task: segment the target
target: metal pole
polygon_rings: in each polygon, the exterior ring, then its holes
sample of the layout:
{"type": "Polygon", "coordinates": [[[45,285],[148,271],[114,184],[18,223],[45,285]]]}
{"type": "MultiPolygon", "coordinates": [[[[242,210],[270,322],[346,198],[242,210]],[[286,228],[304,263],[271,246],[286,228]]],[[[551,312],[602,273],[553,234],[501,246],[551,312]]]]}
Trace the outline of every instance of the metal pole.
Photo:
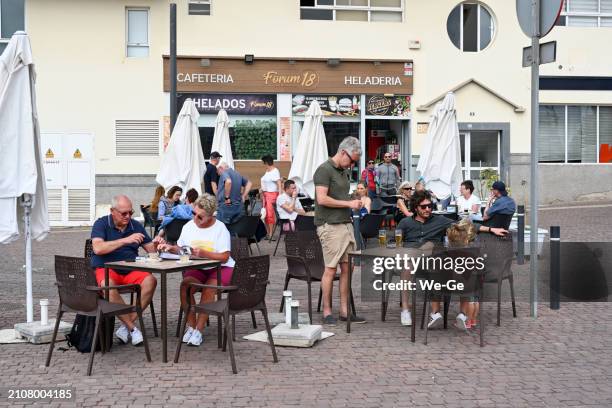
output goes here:
{"type": "Polygon", "coordinates": [[[32,260],[31,237],[31,212],[32,200],[30,194],[23,194],[21,204],[24,208],[25,239],[25,251],[26,285],[26,301],[27,323],[33,323],[33,299],[32,288],[33,284],[32,273],[32,260]]]}
{"type": "Polygon", "coordinates": [[[171,3],[170,6],[170,132],[173,131],[177,118],[177,51],[176,47],[177,43],[176,18],[176,3],[171,3]]]}
{"type": "Polygon", "coordinates": [[[560,310],[560,254],[560,226],[551,226],[550,229],[550,299],[550,309],[555,310],[560,310]]]}
{"type": "Polygon", "coordinates": [[[538,290],[537,286],[538,278],[537,252],[538,242],[538,214],[537,210],[538,202],[538,160],[537,137],[539,125],[539,65],[540,61],[539,54],[540,20],[540,0],[532,0],[532,19],[534,31],[532,38],[531,97],[531,163],[530,174],[531,178],[530,193],[530,316],[537,318],[537,308],[538,290]]]}
{"type": "Polygon", "coordinates": [[[524,265],[524,245],[525,241],[524,237],[525,231],[525,205],[519,205],[517,211],[517,265],[524,265]]]}

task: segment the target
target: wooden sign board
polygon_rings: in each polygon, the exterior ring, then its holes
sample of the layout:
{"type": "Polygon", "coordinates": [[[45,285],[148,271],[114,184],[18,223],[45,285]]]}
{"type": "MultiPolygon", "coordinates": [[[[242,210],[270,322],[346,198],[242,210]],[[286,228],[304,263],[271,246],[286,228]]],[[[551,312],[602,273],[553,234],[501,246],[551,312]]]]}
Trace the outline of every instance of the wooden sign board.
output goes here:
{"type": "MultiPolygon", "coordinates": [[[[178,57],[177,62],[177,92],[224,92],[247,93],[295,93],[299,94],[310,93],[325,94],[329,93],[352,94],[413,94],[413,80],[412,71],[404,68],[412,65],[412,61],[340,61],[338,65],[328,65],[326,60],[264,60],[257,59],[251,64],[246,64],[242,59],[228,58],[206,58],[207,63],[202,65],[200,57],[178,57]]],[[[163,90],[169,93],[169,57],[164,57],[163,69],[164,75],[163,90]]]]}

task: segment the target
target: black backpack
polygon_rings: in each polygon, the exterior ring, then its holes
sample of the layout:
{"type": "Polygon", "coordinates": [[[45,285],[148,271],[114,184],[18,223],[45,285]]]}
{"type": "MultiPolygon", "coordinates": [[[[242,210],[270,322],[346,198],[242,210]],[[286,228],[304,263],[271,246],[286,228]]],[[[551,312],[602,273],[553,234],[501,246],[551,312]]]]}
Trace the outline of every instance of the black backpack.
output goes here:
{"type": "MultiPolygon", "coordinates": [[[[79,352],[88,353],[91,351],[91,346],[95,329],[96,316],[88,316],[77,314],[70,333],[66,335],[67,343],[69,347],[75,347],[79,352]]],[[[112,317],[103,319],[100,329],[103,334],[106,326],[105,323],[109,325],[111,328],[114,327],[114,316],[112,317]]],[[[98,341],[96,351],[101,351],[101,346],[100,341],[98,341]]],[[[108,346],[110,350],[112,344],[112,340],[108,346]]]]}

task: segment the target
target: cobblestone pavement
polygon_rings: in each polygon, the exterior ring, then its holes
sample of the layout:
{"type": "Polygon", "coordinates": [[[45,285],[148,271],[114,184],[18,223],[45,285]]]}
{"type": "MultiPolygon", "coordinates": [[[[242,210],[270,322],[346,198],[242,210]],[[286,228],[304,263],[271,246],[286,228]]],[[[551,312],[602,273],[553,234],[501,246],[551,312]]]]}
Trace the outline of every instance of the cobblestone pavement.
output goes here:
{"type": "MultiPolygon", "coordinates": [[[[512,319],[510,304],[502,303],[502,327],[494,326],[495,304],[485,304],[483,317],[488,323],[484,348],[479,348],[476,334],[461,333],[452,328],[430,332],[428,346],[423,345],[423,332],[417,329],[417,343],[409,342],[409,329],[399,324],[399,306],[392,296],[387,322],[380,322],[380,304],[360,302],[359,279],[355,276],[354,283],[358,312],[369,320],[366,325],[355,325],[349,335],[341,325],[330,329],[336,335],[309,349],[277,348],[280,362],[274,365],[268,345],[239,339],[252,331],[249,315],[239,317],[237,323],[238,341],[235,348],[239,374],[232,375],[227,354],[217,350],[215,321],[205,332],[205,343],[199,348],[184,347],[179,364],[161,362],[161,343],[158,337],[151,340],[153,363],[146,363],[143,348],[116,345],[110,353],[96,355],[93,377],[85,377],[88,354],[55,351],[51,367],[43,367],[47,346],[24,344],[0,345],[0,387],[30,387],[69,386],[76,389],[75,406],[151,406],[247,407],[319,406],[324,407],[493,406],[517,407],[612,406],[612,313],[607,304],[563,304],[560,311],[553,311],[541,303],[537,320],[530,318],[527,302],[518,303],[518,318],[512,319]]],[[[81,256],[87,229],[53,230],[45,241],[34,244],[34,299],[47,298],[51,300],[50,315],[54,315],[57,302],[52,262],[54,254],[81,256]]],[[[584,208],[546,209],[540,215],[541,225],[561,224],[563,238],[569,240],[612,240],[611,205],[584,208]]],[[[8,328],[24,319],[23,244],[18,242],[0,248],[0,328],[8,328]]],[[[267,300],[272,312],[278,307],[286,265],[281,252],[273,258],[267,300]]],[[[169,328],[174,329],[177,319],[178,275],[170,279],[169,328]]],[[[291,286],[295,297],[305,303],[305,285],[297,282],[291,286]]],[[[514,268],[519,280],[527,278],[528,266],[514,268]]],[[[261,245],[263,253],[272,253],[272,245],[265,243],[261,245]]],[[[169,350],[172,357],[177,339],[170,337],[169,350]]],[[[150,313],[145,312],[145,325],[151,329],[150,313]]],[[[452,304],[450,318],[452,323],[457,306],[452,304]]],[[[1,400],[0,405],[8,405],[7,400],[1,400]]],[[[154,300],[159,306],[159,293],[154,300]]],[[[259,328],[264,324],[258,317],[259,328]]]]}

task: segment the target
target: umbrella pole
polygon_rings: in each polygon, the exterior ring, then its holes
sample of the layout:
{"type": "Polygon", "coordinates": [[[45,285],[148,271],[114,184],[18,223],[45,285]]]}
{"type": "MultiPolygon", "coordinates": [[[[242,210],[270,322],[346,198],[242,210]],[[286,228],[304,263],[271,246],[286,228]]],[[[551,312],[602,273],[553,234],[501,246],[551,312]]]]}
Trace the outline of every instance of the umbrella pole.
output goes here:
{"type": "Polygon", "coordinates": [[[26,299],[27,323],[33,322],[33,314],[32,273],[32,263],[31,234],[31,217],[32,199],[29,194],[22,194],[21,203],[24,209],[25,240],[25,257],[26,279],[26,299]]]}

